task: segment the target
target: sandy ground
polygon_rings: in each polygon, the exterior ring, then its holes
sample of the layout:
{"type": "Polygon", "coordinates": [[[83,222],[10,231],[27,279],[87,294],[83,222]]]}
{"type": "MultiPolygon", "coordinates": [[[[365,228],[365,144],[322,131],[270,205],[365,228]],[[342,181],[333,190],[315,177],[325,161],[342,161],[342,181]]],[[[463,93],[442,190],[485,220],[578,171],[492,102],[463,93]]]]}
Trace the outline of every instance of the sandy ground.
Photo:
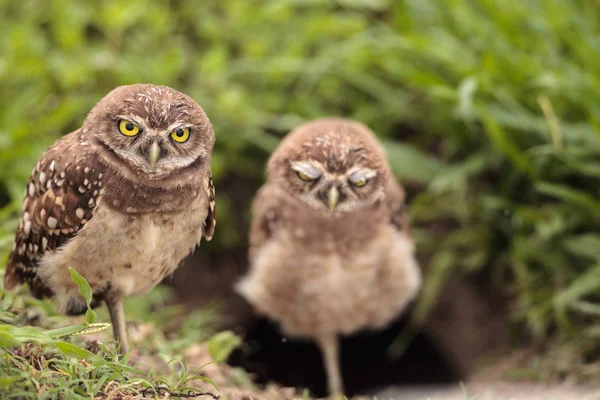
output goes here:
{"type": "MultiPolygon", "coordinates": [[[[376,398],[378,400],[600,400],[600,386],[578,386],[570,384],[546,385],[527,382],[518,383],[512,382],[502,382],[494,383],[476,381],[465,385],[437,386],[418,386],[390,387],[375,391],[367,396],[357,397],[351,400],[363,400],[376,398]]],[[[221,394],[227,396],[228,400],[289,400],[303,398],[294,389],[271,386],[264,390],[235,387],[231,385],[235,370],[226,365],[209,364],[202,371],[220,386],[221,394]]],[[[194,346],[187,352],[188,360],[203,364],[210,360],[204,346],[194,346]]],[[[202,382],[199,387],[208,391],[214,389],[202,382]]]]}
{"type": "MultiPolygon", "coordinates": [[[[518,400],[600,400],[600,385],[577,385],[565,383],[552,385],[527,382],[511,382],[499,380],[497,373],[490,375],[483,374],[465,385],[429,386],[398,386],[383,388],[350,400],[518,400]]],[[[213,363],[205,344],[191,346],[185,353],[189,370],[201,369],[201,374],[213,380],[219,388],[218,390],[205,381],[195,380],[189,384],[204,392],[212,393],[228,400],[298,400],[304,398],[298,390],[272,385],[259,389],[248,382],[249,377],[240,370],[224,364],[213,363]]],[[[138,353],[134,347],[129,361],[141,370],[153,368],[160,370],[163,362],[155,356],[144,356],[138,353]]],[[[213,396],[203,396],[208,399],[213,396]]]]}
{"type": "Polygon", "coordinates": [[[515,383],[504,382],[500,383],[480,383],[463,386],[417,387],[391,387],[374,394],[378,400],[600,400],[600,388],[595,389],[590,387],[566,385],[551,386],[529,383],[515,383]]]}

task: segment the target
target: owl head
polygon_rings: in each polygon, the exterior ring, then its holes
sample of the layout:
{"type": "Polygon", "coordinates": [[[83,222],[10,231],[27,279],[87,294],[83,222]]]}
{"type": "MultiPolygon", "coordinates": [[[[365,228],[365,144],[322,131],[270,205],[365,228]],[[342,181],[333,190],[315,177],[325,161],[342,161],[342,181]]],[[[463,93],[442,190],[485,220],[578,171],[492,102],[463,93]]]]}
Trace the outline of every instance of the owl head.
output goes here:
{"type": "Polygon", "coordinates": [[[124,164],[126,171],[139,177],[140,175],[149,180],[158,180],[185,169],[208,165],[215,138],[212,126],[203,109],[191,98],[169,87],[149,84],[135,84],[116,88],[110,92],[91,110],[83,124],[82,136],[91,139],[101,157],[107,164],[118,166],[121,171],[124,164]]]}
{"type": "Polygon", "coordinates": [[[351,212],[373,205],[384,197],[386,184],[390,174],[385,153],[372,132],[363,124],[340,118],[323,118],[300,126],[288,134],[268,161],[267,172],[269,180],[313,208],[332,214],[351,212]]]}

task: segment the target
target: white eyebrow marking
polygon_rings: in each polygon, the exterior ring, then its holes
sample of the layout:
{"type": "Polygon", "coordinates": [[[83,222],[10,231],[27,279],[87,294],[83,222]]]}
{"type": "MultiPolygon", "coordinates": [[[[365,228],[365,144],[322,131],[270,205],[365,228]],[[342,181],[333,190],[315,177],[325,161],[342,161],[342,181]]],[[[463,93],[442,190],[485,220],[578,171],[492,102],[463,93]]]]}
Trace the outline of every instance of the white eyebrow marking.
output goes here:
{"type": "Polygon", "coordinates": [[[176,122],[168,126],[166,130],[169,134],[174,131],[178,128],[189,128],[193,131],[194,126],[191,124],[186,123],[183,121],[176,121],[176,122]]]}
{"type": "Polygon", "coordinates": [[[291,168],[297,172],[301,172],[313,178],[318,178],[323,174],[322,170],[312,162],[302,161],[296,161],[291,163],[291,168]]]}
{"type": "Polygon", "coordinates": [[[138,117],[139,116],[133,115],[117,115],[116,117],[121,120],[122,119],[133,123],[137,125],[140,129],[141,130],[145,130],[148,128],[147,127],[143,120],[138,117]]]}
{"type": "Polygon", "coordinates": [[[346,175],[351,175],[357,173],[357,174],[361,174],[366,178],[372,178],[376,176],[377,175],[377,171],[369,168],[357,167],[350,169],[346,175]]]}

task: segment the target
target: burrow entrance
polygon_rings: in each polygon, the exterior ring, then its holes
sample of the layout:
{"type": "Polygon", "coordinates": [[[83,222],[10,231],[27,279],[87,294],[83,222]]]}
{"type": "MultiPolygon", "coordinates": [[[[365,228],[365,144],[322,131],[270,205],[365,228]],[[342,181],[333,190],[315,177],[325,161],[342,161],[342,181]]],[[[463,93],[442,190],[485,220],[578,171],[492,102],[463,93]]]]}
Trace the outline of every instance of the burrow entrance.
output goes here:
{"type": "MultiPolygon", "coordinates": [[[[427,337],[425,333],[418,333],[411,337],[410,343],[399,357],[391,357],[388,349],[403,331],[406,324],[402,318],[382,331],[363,332],[341,338],[341,367],[347,395],[368,394],[387,386],[413,384],[435,384],[455,382],[461,379],[461,375],[436,347],[434,342],[427,337]]],[[[251,325],[245,335],[245,343],[229,357],[228,363],[233,366],[241,367],[253,374],[259,384],[274,382],[287,386],[310,389],[311,394],[321,397],[327,395],[325,373],[320,352],[314,342],[288,338],[283,335],[274,323],[259,317],[251,325]]]]}
{"type": "MultiPolygon", "coordinates": [[[[400,358],[389,358],[388,347],[406,330],[407,313],[381,331],[361,332],[341,339],[340,355],[345,387],[347,395],[368,394],[386,386],[416,384],[442,384],[467,379],[480,367],[479,361],[485,354],[505,352],[508,347],[507,319],[503,299],[496,296],[477,277],[453,276],[446,285],[421,331],[414,334],[400,358]]],[[[171,283],[176,289],[180,300],[195,308],[214,304],[214,299],[222,299],[221,307],[228,318],[222,329],[232,329],[244,338],[244,344],[232,354],[228,361],[230,365],[241,367],[250,372],[258,384],[273,382],[286,386],[309,389],[314,396],[326,395],[326,380],[320,352],[314,342],[288,338],[281,334],[275,323],[254,314],[252,308],[231,289],[245,270],[245,252],[234,252],[225,257],[211,258],[197,252],[187,266],[178,271],[171,283]]]]}

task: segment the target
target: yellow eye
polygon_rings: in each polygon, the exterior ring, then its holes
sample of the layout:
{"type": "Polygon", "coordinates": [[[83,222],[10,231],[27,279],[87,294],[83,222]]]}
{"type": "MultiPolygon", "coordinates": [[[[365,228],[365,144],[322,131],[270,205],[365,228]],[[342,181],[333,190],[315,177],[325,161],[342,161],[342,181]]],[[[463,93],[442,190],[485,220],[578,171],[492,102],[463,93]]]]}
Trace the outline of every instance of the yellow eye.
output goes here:
{"type": "Polygon", "coordinates": [[[171,136],[173,140],[179,143],[183,143],[187,141],[189,139],[190,135],[190,128],[181,128],[176,130],[171,133],[171,136]]]}
{"type": "Polygon", "coordinates": [[[140,128],[135,124],[129,121],[125,120],[120,120],[119,123],[119,129],[120,133],[126,136],[131,137],[135,136],[140,132],[140,128]]]}
{"type": "Polygon", "coordinates": [[[297,174],[298,176],[301,180],[309,182],[309,181],[313,181],[317,179],[317,177],[313,177],[306,174],[300,171],[297,171],[297,174]]]}
{"type": "Polygon", "coordinates": [[[357,181],[351,181],[352,184],[356,187],[364,187],[368,183],[368,179],[364,178],[361,179],[357,181]]]}

